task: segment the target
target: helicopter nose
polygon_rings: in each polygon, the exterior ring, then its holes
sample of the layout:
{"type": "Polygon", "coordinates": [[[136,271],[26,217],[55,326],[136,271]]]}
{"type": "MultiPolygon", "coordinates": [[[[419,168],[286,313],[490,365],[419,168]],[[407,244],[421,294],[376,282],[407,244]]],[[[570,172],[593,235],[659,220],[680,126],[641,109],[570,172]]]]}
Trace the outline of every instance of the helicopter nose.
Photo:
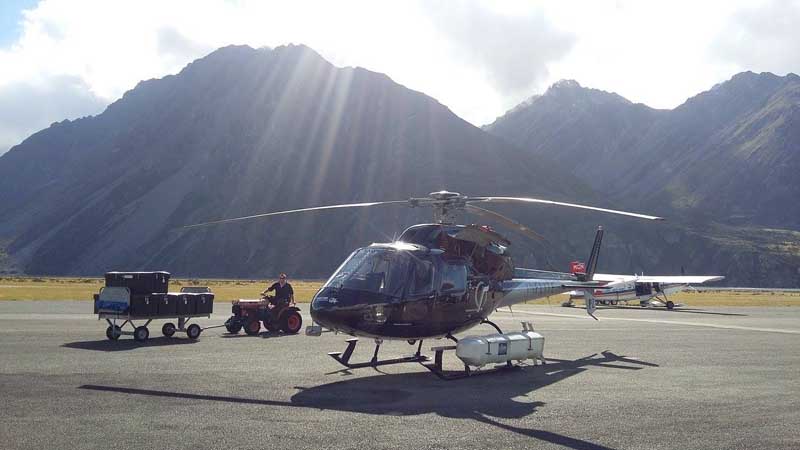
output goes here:
{"type": "Polygon", "coordinates": [[[328,328],[334,328],[337,321],[336,319],[337,313],[336,300],[325,296],[316,295],[312,300],[310,308],[311,318],[317,323],[328,328]]]}

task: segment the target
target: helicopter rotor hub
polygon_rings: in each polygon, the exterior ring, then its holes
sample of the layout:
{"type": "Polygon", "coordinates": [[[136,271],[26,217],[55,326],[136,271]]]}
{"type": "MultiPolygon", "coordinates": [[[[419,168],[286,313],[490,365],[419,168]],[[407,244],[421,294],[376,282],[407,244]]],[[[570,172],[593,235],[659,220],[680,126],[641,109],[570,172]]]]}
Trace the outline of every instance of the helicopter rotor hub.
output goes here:
{"type": "Polygon", "coordinates": [[[456,213],[464,209],[467,204],[468,197],[456,192],[443,191],[431,192],[427,198],[413,198],[409,199],[409,205],[413,207],[426,206],[433,208],[433,218],[436,223],[445,224],[452,224],[456,222],[456,213]]]}

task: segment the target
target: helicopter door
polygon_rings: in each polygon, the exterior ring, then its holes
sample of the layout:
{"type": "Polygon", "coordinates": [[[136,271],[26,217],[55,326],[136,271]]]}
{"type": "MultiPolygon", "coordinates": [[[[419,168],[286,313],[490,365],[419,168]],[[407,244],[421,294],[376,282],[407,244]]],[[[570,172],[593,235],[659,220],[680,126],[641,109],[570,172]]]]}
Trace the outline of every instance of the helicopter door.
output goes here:
{"type": "Polygon", "coordinates": [[[467,282],[468,270],[465,262],[461,261],[449,261],[442,264],[437,300],[436,301],[436,314],[442,322],[458,324],[462,322],[466,317],[467,301],[468,294],[467,289],[467,282]]]}
{"type": "Polygon", "coordinates": [[[412,257],[410,265],[409,277],[405,297],[401,303],[398,316],[392,317],[393,322],[408,324],[415,324],[424,322],[429,318],[433,308],[435,299],[434,272],[434,265],[432,261],[417,257],[412,257]]]}

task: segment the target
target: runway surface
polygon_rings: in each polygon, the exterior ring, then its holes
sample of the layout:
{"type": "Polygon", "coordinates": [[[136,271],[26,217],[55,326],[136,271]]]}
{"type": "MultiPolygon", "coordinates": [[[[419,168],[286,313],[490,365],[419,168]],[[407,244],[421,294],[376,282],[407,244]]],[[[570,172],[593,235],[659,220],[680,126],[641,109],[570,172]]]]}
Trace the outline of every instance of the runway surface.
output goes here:
{"type": "MultiPolygon", "coordinates": [[[[800,308],[719,308],[704,310],[600,309],[597,321],[585,317],[585,311],[552,306],[514,307],[514,313],[500,311],[491,317],[506,331],[520,330],[519,320],[529,320],[546,337],[545,352],[549,364],[458,381],[443,382],[416,363],[345,372],[325,353],[344,350],[344,336],[327,333],[320,337],[226,335],[223,328],[205,330],[198,341],[160,337],[161,320],[150,325],[151,340],[142,346],[126,335],[116,342],[105,339],[105,324],[92,315],[90,302],[0,302],[0,447],[7,449],[185,448],[240,449],[258,448],[313,449],[446,449],[527,448],[616,449],[777,449],[800,448],[800,308]]],[[[380,355],[389,357],[412,353],[414,348],[401,341],[383,345],[380,355]]],[[[198,321],[202,325],[221,324],[227,316],[228,304],[217,304],[214,317],[198,321]]],[[[352,360],[367,360],[372,356],[372,343],[362,339],[352,360]]],[[[490,334],[494,330],[484,324],[469,334],[490,334]]],[[[423,350],[444,342],[429,341],[423,350]]],[[[454,355],[449,355],[451,367],[458,366],[454,355]]]]}

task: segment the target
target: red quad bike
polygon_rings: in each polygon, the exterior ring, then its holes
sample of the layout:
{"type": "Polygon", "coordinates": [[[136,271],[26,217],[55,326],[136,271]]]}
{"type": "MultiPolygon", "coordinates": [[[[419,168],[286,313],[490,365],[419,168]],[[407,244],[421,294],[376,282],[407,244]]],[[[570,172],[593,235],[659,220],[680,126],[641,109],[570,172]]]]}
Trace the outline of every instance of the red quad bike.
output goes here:
{"type": "Polygon", "coordinates": [[[302,326],[302,318],[295,304],[285,300],[277,301],[271,296],[267,296],[260,299],[246,299],[234,300],[232,308],[232,316],[226,321],[225,326],[229,333],[236,334],[244,328],[245,333],[252,336],[257,335],[260,331],[262,322],[267,331],[272,332],[282,331],[287,334],[295,334],[299,332],[302,326]]]}

